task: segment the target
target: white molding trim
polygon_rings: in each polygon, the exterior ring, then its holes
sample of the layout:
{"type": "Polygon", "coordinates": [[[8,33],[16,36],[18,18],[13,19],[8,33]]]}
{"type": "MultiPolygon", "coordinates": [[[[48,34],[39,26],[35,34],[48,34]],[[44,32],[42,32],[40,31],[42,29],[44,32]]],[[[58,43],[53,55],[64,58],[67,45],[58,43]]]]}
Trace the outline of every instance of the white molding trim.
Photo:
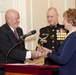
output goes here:
{"type": "Polygon", "coordinates": [[[51,2],[52,1],[48,0],[48,9],[50,7],[51,3],[51,2]]]}
{"type": "Polygon", "coordinates": [[[32,3],[33,5],[32,0],[30,0],[30,8],[31,14],[30,12],[31,24],[31,29],[33,29],[33,12],[32,3]]]}
{"type": "MultiPolygon", "coordinates": [[[[33,10],[32,3],[33,5],[32,0],[30,0],[30,9],[31,13],[30,11],[30,16],[31,20],[30,18],[31,22],[30,20],[31,24],[31,30],[33,30],[33,24],[34,26],[33,21],[33,10]]],[[[31,42],[32,50],[34,46],[34,41],[31,42]]]]}
{"type": "Polygon", "coordinates": [[[66,0],[64,0],[64,9],[66,10],[67,9],[67,5],[66,0]]]}

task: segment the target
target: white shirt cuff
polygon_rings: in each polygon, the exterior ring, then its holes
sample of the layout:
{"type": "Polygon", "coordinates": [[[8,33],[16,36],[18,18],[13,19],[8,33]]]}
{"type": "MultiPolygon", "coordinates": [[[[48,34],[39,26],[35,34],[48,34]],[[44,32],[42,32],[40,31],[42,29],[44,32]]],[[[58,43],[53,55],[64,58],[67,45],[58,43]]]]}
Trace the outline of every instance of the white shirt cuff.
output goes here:
{"type": "Polygon", "coordinates": [[[28,59],[31,58],[31,51],[27,51],[26,53],[26,57],[24,58],[28,59]]]}

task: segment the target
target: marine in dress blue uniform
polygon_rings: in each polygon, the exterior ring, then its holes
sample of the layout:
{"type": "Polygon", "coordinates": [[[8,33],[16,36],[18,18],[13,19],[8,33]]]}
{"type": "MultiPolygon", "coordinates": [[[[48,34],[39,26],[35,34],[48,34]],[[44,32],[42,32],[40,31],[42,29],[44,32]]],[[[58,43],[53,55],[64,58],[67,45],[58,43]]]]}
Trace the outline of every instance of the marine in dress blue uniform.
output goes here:
{"type": "MultiPolygon", "coordinates": [[[[58,51],[59,47],[62,43],[66,37],[67,31],[68,30],[65,30],[63,25],[61,25],[58,23],[57,25],[51,26],[52,25],[44,27],[40,29],[40,33],[38,43],[38,47],[41,46],[43,46],[50,49],[54,51],[58,51]],[[58,33],[62,33],[62,37],[61,35],[58,35],[58,33]],[[63,33],[64,33],[64,34],[63,35],[63,33]]],[[[47,57],[44,61],[44,65],[57,65],[57,63],[56,63],[52,60],[51,60],[48,58],[47,57]]]]}

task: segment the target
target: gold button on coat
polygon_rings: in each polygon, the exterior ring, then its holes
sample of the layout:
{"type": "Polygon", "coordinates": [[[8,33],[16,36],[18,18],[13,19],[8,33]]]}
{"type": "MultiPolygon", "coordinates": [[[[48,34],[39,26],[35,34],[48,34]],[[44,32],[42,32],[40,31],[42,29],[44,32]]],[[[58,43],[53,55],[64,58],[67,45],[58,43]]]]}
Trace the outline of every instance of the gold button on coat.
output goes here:
{"type": "Polygon", "coordinates": [[[51,30],[54,31],[54,29],[51,30]]]}
{"type": "Polygon", "coordinates": [[[54,40],[51,42],[54,43],[54,40]]]}
{"type": "Polygon", "coordinates": [[[54,48],[54,46],[51,47],[54,48]]]}

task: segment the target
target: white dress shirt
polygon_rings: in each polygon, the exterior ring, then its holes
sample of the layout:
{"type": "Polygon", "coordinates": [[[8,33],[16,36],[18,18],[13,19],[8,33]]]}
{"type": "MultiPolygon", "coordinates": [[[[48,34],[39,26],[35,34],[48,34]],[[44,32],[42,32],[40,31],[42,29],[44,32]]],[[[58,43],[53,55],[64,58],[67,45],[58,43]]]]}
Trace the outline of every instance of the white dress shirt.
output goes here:
{"type": "MultiPolygon", "coordinates": [[[[27,59],[31,58],[31,51],[27,51],[26,54],[25,59],[27,59]]],[[[14,29],[10,26],[9,26],[13,32],[14,32],[14,29]]]]}

